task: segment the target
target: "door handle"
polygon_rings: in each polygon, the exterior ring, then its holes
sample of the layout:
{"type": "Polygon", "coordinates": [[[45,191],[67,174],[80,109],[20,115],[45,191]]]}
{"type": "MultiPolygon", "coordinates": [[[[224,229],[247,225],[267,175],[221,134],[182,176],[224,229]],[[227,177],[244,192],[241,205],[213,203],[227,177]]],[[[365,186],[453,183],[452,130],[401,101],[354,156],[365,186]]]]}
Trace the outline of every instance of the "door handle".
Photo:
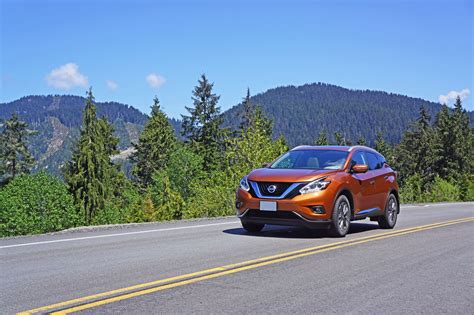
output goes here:
{"type": "Polygon", "coordinates": [[[375,184],[375,180],[373,180],[369,182],[370,185],[374,185],[375,184]]]}

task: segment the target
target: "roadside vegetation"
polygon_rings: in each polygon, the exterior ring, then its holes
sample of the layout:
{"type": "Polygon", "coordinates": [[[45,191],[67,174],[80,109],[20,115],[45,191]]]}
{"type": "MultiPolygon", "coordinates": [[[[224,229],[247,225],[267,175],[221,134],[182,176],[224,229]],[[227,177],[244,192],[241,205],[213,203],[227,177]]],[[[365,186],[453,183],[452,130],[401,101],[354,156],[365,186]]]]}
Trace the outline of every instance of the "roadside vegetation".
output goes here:
{"type": "MultiPolygon", "coordinates": [[[[235,120],[238,128],[230,129],[222,128],[223,120],[218,103],[220,97],[213,92],[213,86],[203,74],[192,92],[192,106],[187,107],[188,114],[182,117],[182,141],[175,136],[173,129],[157,98],[153,102],[150,116],[130,158],[132,178],[127,178],[119,166],[112,162],[111,156],[118,152],[119,139],[115,136],[113,127],[104,117],[98,117],[92,91],[88,90],[80,135],[75,144],[72,159],[62,166],[63,178],[58,178],[44,171],[30,175],[33,160],[25,145],[34,135],[28,130],[28,126],[15,115],[3,124],[0,136],[0,236],[9,236],[50,232],[81,225],[143,222],[229,215],[234,214],[234,194],[240,178],[251,170],[271,161],[288,149],[284,137],[276,138],[272,135],[272,122],[257,104],[252,103],[249,90],[242,102],[244,110],[235,120]]],[[[454,109],[444,105],[434,119],[421,106],[418,119],[405,131],[400,144],[392,144],[385,141],[379,130],[373,147],[383,154],[391,166],[399,172],[402,203],[474,200],[474,133],[470,126],[469,118],[458,97],[454,109]]],[[[330,144],[328,139],[333,137],[338,145],[367,144],[361,135],[353,135],[357,141],[353,142],[336,130],[320,133],[314,143],[321,145],[330,144]]]]}

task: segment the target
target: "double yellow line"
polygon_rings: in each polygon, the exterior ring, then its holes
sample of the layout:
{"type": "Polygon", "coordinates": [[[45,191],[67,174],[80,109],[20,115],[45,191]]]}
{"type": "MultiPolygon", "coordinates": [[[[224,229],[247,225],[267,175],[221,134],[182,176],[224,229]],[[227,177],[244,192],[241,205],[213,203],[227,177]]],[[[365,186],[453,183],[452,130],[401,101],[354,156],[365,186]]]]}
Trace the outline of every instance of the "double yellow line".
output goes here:
{"type": "Polygon", "coordinates": [[[67,314],[88,309],[99,306],[132,298],[164,290],[232,274],[277,263],[291,260],[328,251],[374,241],[408,234],[442,227],[461,223],[474,221],[474,217],[466,218],[419,226],[415,227],[358,238],[351,240],[337,242],[274,255],[209,269],[136,285],[87,296],[25,311],[17,314],[28,314],[50,312],[53,314],[67,314]]]}

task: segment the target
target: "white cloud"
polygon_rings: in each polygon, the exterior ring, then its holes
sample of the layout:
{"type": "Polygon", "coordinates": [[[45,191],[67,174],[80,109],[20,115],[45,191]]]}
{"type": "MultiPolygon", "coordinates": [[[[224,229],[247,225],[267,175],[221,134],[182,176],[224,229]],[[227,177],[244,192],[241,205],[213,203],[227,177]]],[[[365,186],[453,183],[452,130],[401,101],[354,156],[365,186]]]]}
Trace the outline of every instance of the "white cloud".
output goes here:
{"type": "Polygon", "coordinates": [[[86,87],[88,86],[88,78],[84,75],[79,72],[79,68],[77,64],[73,63],[69,63],[62,65],[58,68],[53,69],[46,77],[46,81],[48,85],[58,89],[67,90],[77,86],[86,87]]]}
{"type": "Polygon", "coordinates": [[[470,94],[470,90],[466,88],[460,91],[455,91],[453,90],[451,91],[445,95],[440,95],[439,98],[439,102],[442,104],[448,104],[454,102],[458,96],[460,97],[461,101],[462,101],[467,98],[470,94]]]}
{"type": "Polygon", "coordinates": [[[150,73],[150,74],[146,76],[146,80],[150,86],[150,87],[154,88],[158,88],[162,86],[166,81],[166,80],[163,76],[155,74],[156,73],[150,73]]]}
{"type": "Polygon", "coordinates": [[[117,90],[118,86],[117,82],[116,82],[112,80],[106,80],[106,83],[107,87],[110,91],[114,91],[117,90]]]}

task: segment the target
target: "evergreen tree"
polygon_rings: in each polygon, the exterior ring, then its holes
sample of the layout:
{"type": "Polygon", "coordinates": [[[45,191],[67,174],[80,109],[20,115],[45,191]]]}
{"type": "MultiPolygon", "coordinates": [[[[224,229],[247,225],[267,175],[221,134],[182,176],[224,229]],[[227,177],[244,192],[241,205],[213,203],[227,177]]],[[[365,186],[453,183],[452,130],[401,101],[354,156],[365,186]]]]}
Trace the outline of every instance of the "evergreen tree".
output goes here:
{"type": "Polygon", "coordinates": [[[157,171],[161,170],[167,166],[170,153],[174,151],[177,141],[174,131],[165,113],[161,110],[158,98],[154,97],[154,103],[151,108],[151,117],[145,125],[144,130],[140,136],[137,144],[134,144],[135,150],[131,157],[132,162],[136,163],[133,172],[137,182],[144,188],[151,183],[153,174],[157,171]]]}
{"type": "Polygon", "coordinates": [[[241,130],[245,130],[250,127],[252,123],[251,119],[254,111],[254,107],[252,102],[251,100],[250,91],[248,87],[246,97],[243,98],[242,102],[243,106],[243,110],[241,114],[241,121],[240,128],[241,130]]]}
{"type": "Polygon", "coordinates": [[[366,145],[366,141],[364,137],[361,135],[360,135],[357,141],[357,145],[365,146],[366,145]]]}
{"type": "Polygon", "coordinates": [[[393,165],[394,158],[393,154],[394,154],[392,147],[386,142],[385,141],[381,132],[379,130],[376,137],[374,149],[383,155],[386,159],[389,165],[393,165]]]}
{"type": "Polygon", "coordinates": [[[231,176],[236,180],[247,173],[252,169],[261,167],[263,163],[272,161],[288,149],[282,136],[276,141],[272,141],[272,121],[265,116],[261,108],[257,107],[251,117],[251,124],[248,129],[241,131],[241,137],[232,138],[228,140],[226,153],[231,176]]]}
{"type": "Polygon", "coordinates": [[[324,130],[320,132],[318,138],[316,140],[315,144],[318,145],[329,145],[328,137],[327,136],[327,132],[324,130]]]}
{"type": "Polygon", "coordinates": [[[419,117],[411,127],[411,128],[404,133],[402,140],[397,149],[397,159],[396,163],[401,172],[402,178],[417,174],[421,175],[422,184],[425,185],[433,180],[435,176],[433,166],[437,161],[437,157],[434,150],[434,134],[432,126],[430,124],[430,116],[425,108],[421,106],[419,113],[419,117]]]}
{"type": "Polygon", "coordinates": [[[345,137],[342,133],[338,132],[335,132],[334,135],[335,141],[337,145],[346,146],[346,145],[350,145],[350,141],[347,139],[345,137]]]}
{"type": "Polygon", "coordinates": [[[182,115],[183,120],[182,127],[182,135],[186,137],[194,151],[203,157],[205,170],[208,171],[215,168],[219,159],[222,155],[223,143],[223,136],[224,132],[220,127],[222,123],[222,118],[220,114],[220,108],[217,104],[220,97],[212,92],[213,84],[209,82],[204,73],[198,82],[198,84],[194,89],[192,98],[194,107],[185,107],[190,114],[190,116],[182,115]]]}
{"type": "Polygon", "coordinates": [[[434,150],[438,158],[434,166],[434,170],[441,178],[446,179],[451,175],[451,169],[455,169],[454,160],[454,149],[455,139],[453,124],[454,123],[451,111],[445,103],[436,116],[436,119],[434,125],[434,129],[436,137],[435,139],[434,150]]]}
{"type": "Polygon", "coordinates": [[[3,129],[0,135],[0,182],[6,183],[17,176],[24,173],[29,173],[34,163],[34,159],[27,148],[27,138],[35,133],[27,129],[27,123],[19,120],[18,116],[15,112],[11,118],[4,123],[3,129]]]}
{"type": "Polygon", "coordinates": [[[119,141],[113,137],[113,127],[104,119],[98,119],[96,115],[96,108],[94,104],[94,98],[91,88],[87,93],[86,105],[83,114],[83,123],[81,129],[80,137],[73,152],[72,160],[66,164],[64,172],[66,182],[75,202],[78,206],[84,216],[85,223],[90,224],[97,212],[103,210],[107,199],[113,194],[113,181],[117,172],[116,167],[111,163],[110,154],[116,152],[116,145],[119,141]]]}
{"type": "Polygon", "coordinates": [[[453,167],[451,168],[452,174],[455,179],[458,179],[465,174],[474,174],[474,163],[473,159],[474,155],[474,133],[470,126],[470,120],[466,110],[462,108],[462,104],[459,96],[458,96],[455,103],[452,117],[453,121],[454,138],[453,141],[454,145],[453,160],[453,167]]]}

